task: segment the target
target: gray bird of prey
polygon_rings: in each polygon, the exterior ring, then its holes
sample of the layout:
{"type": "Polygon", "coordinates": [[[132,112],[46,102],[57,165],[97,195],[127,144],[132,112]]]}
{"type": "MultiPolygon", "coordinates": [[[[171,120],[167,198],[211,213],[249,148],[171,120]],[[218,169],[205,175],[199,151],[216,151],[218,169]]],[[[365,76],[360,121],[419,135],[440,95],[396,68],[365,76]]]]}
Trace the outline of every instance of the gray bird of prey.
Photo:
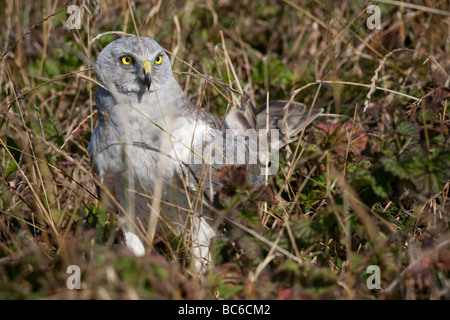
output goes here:
{"type": "Polygon", "coordinates": [[[111,42],[98,54],[95,73],[99,84],[96,89],[96,102],[98,110],[98,124],[92,134],[88,149],[93,169],[99,180],[99,191],[118,212],[126,246],[137,256],[143,256],[155,235],[160,236],[174,235],[182,237],[190,250],[194,267],[200,272],[205,271],[211,262],[210,241],[215,235],[213,208],[214,197],[221,187],[216,177],[216,171],[226,165],[245,165],[249,168],[251,185],[255,186],[263,181],[263,169],[268,161],[261,161],[261,149],[266,159],[269,153],[294,140],[297,134],[320,114],[323,110],[307,110],[303,104],[295,102],[275,101],[257,108],[249,103],[242,103],[239,109],[230,111],[223,120],[195,106],[186,96],[174,77],[168,56],[157,42],[147,37],[125,37],[111,42]],[[255,150],[264,141],[270,144],[255,150]],[[278,134],[269,137],[269,131],[278,134]]]}

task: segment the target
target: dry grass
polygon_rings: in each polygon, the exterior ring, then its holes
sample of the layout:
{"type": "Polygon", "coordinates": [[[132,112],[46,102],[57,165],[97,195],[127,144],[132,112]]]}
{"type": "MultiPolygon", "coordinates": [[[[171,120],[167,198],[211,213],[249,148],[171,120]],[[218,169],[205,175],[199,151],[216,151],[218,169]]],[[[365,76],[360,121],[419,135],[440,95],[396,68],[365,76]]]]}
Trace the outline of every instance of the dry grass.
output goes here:
{"type": "Polygon", "coordinates": [[[221,297],[241,299],[448,299],[450,295],[449,271],[450,267],[449,196],[450,183],[449,122],[448,113],[450,54],[448,1],[381,1],[381,30],[369,30],[366,25],[368,1],[266,1],[264,5],[257,1],[185,1],[92,1],[82,10],[82,29],[69,31],[64,23],[67,18],[64,1],[37,2],[8,0],[1,9],[0,66],[0,299],[64,298],[69,299],[149,298],[154,299],[214,299],[217,290],[221,297]],[[282,152],[281,171],[268,180],[278,202],[266,211],[251,201],[252,189],[226,195],[219,216],[226,216],[233,232],[213,243],[216,266],[201,280],[191,276],[182,261],[172,260],[181,246],[156,244],[154,252],[137,260],[123,247],[114,212],[108,212],[97,199],[86,148],[95,122],[93,60],[103,46],[124,33],[154,37],[170,54],[174,72],[188,96],[198,106],[222,117],[245,90],[256,105],[265,103],[268,93],[271,99],[295,99],[312,108],[325,108],[327,115],[282,152]],[[70,290],[66,287],[67,267],[74,264],[82,269],[82,290],[70,290]],[[381,290],[368,290],[366,269],[370,264],[381,267],[381,290]]]}

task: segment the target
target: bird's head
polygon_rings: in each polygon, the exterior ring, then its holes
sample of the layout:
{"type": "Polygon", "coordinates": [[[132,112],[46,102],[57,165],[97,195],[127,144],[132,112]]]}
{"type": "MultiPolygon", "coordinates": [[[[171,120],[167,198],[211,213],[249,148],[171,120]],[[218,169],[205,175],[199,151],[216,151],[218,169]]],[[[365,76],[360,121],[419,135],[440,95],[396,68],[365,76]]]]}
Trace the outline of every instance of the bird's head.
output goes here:
{"type": "Polygon", "coordinates": [[[111,89],[111,83],[115,86],[116,90],[124,94],[137,93],[143,94],[146,92],[153,92],[162,86],[173,78],[172,70],[170,61],[166,53],[157,42],[150,38],[146,37],[127,37],[118,39],[108,44],[98,55],[97,62],[96,77],[106,88],[111,89]]]}

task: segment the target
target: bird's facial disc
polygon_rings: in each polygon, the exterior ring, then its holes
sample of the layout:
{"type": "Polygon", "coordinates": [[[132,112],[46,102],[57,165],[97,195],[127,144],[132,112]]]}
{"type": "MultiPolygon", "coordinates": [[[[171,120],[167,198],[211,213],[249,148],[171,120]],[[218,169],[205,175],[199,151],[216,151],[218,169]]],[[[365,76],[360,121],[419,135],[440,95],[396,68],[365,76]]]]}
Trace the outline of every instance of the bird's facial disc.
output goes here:
{"type": "Polygon", "coordinates": [[[149,92],[152,82],[152,63],[148,60],[143,59],[138,57],[131,53],[127,53],[125,54],[119,55],[119,71],[116,75],[122,74],[122,76],[119,76],[123,83],[125,83],[127,78],[130,81],[127,87],[132,89],[131,91],[140,91],[143,84],[149,92]]]}
{"type": "Polygon", "coordinates": [[[161,88],[169,82],[173,81],[173,76],[170,61],[164,51],[157,42],[152,39],[145,37],[129,37],[118,39],[107,45],[100,53],[97,59],[98,70],[96,71],[96,75],[101,83],[107,88],[113,84],[119,92],[124,94],[152,92],[161,88]]]}

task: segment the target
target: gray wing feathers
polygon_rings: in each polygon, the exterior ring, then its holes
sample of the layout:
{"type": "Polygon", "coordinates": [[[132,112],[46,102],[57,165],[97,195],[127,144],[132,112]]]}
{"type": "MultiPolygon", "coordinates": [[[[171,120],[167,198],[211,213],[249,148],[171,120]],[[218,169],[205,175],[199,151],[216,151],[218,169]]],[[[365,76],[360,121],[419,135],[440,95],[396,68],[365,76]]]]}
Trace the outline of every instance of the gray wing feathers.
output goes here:
{"type": "MultiPolygon", "coordinates": [[[[309,115],[309,111],[304,104],[297,102],[288,103],[288,101],[276,100],[269,103],[269,129],[276,129],[280,130],[281,143],[280,148],[289,143],[296,140],[296,136],[300,133],[302,129],[308,125],[324,111],[321,109],[313,109],[309,115]]],[[[255,113],[259,128],[266,128],[267,118],[266,105],[263,105],[256,109],[255,113]]]]}
{"type": "MultiPolygon", "coordinates": [[[[267,110],[266,104],[255,109],[249,98],[245,95],[245,100],[242,98],[240,110],[231,110],[226,116],[223,122],[223,128],[220,129],[223,135],[218,138],[223,139],[222,155],[225,159],[230,150],[234,152],[236,148],[244,148],[246,153],[244,164],[248,162],[248,158],[251,151],[249,147],[248,140],[239,139],[239,137],[247,135],[249,129],[257,130],[266,128],[267,110]],[[230,145],[230,140],[225,138],[225,135],[231,133],[235,136],[232,142],[237,144],[230,145]]],[[[287,103],[288,101],[277,100],[269,102],[269,129],[278,129],[281,142],[276,146],[279,148],[298,139],[297,135],[318,116],[322,113],[323,109],[314,109],[310,112],[304,104],[296,102],[287,103]]],[[[190,177],[196,186],[203,179],[204,193],[211,202],[217,191],[221,188],[221,184],[216,181],[215,171],[211,165],[189,165],[190,177]]],[[[247,166],[251,173],[250,178],[252,186],[255,186],[263,180],[259,174],[262,164],[253,164],[247,166]]],[[[213,163],[216,169],[223,167],[226,162],[224,161],[219,163],[213,163]]],[[[214,128],[220,128],[216,121],[213,121],[214,128]]],[[[209,142],[215,138],[210,137],[209,142]]]]}

